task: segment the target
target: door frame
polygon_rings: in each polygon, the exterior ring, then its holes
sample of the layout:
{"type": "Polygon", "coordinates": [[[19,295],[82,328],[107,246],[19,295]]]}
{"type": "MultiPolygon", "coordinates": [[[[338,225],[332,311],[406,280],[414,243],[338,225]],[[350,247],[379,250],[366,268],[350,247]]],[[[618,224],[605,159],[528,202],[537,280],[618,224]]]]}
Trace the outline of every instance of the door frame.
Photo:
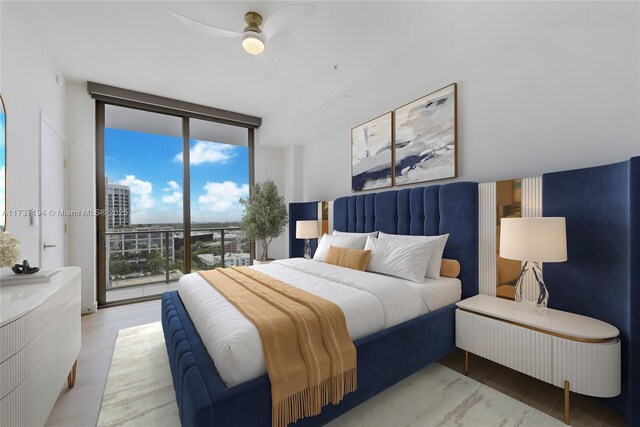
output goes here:
{"type": "MultiPolygon", "coordinates": [[[[39,265],[42,265],[44,254],[43,228],[39,217],[43,214],[43,198],[44,178],[42,173],[43,165],[44,133],[46,126],[54,132],[58,138],[62,141],[64,162],[63,169],[64,180],[63,184],[64,192],[63,209],[67,209],[68,205],[68,184],[67,161],[67,143],[66,138],[62,132],[56,127],[43,110],[40,110],[40,138],[38,162],[39,166],[39,199],[38,197],[39,210],[38,214],[32,211],[30,220],[33,226],[37,220],[39,239],[39,265]]],[[[69,257],[68,232],[68,218],[63,214],[65,228],[64,233],[64,266],[68,265],[69,257]]]]}

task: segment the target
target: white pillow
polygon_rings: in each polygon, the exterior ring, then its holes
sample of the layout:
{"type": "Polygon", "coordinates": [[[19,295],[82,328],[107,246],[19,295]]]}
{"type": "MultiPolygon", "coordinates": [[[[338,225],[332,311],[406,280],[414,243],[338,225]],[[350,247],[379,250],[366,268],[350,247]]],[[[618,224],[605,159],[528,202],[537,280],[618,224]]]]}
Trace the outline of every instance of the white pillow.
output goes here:
{"type": "Polygon", "coordinates": [[[399,235],[388,234],[381,232],[379,234],[379,239],[384,240],[392,240],[410,242],[422,241],[423,242],[434,242],[434,249],[431,255],[426,273],[426,277],[436,279],[440,278],[440,272],[444,248],[446,244],[449,234],[447,234],[436,236],[421,236],[399,235]]]}
{"type": "Polygon", "coordinates": [[[425,273],[432,253],[434,249],[434,244],[419,241],[404,241],[387,239],[383,240],[376,238],[368,237],[365,246],[365,250],[371,250],[367,271],[370,271],[385,274],[402,278],[420,283],[424,282],[425,273]]]}
{"type": "Polygon", "coordinates": [[[346,235],[329,235],[325,233],[319,242],[318,247],[313,257],[314,260],[320,261],[324,261],[327,254],[331,246],[343,248],[356,249],[363,250],[366,243],[367,236],[365,235],[358,236],[346,235]]]}
{"type": "Polygon", "coordinates": [[[376,238],[378,237],[378,231],[376,231],[368,233],[358,233],[344,232],[336,230],[334,230],[332,235],[340,235],[359,236],[370,236],[376,238]]]}

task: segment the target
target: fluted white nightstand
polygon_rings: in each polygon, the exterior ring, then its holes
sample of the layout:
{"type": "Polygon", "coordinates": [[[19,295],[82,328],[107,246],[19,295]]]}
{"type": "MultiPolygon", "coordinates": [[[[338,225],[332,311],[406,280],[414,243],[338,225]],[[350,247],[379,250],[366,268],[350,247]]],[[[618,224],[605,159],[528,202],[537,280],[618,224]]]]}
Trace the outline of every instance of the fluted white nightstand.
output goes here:
{"type": "Polygon", "coordinates": [[[485,295],[479,295],[457,302],[456,319],[456,346],[465,350],[465,373],[468,373],[468,352],[472,353],[554,385],[564,388],[565,407],[564,422],[568,424],[570,420],[569,391],[596,397],[613,397],[620,394],[621,382],[621,347],[618,329],[608,323],[581,315],[551,309],[544,315],[518,310],[516,302],[485,295]]]}

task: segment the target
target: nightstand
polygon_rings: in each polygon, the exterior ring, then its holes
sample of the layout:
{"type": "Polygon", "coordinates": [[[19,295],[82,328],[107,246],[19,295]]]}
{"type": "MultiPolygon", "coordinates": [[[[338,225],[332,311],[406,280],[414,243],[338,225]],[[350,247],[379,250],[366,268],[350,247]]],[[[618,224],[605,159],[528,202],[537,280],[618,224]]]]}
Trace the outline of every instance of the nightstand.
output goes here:
{"type": "Polygon", "coordinates": [[[559,387],[564,387],[565,408],[564,423],[570,422],[569,391],[596,397],[613,397],[620,394],[621,382],[621,347],[618,329],[608,323],[581,315],[550,309],[545,315],[519,310],[516,302],[485,295],[477,295],[457,303],[456,318],[456,346],[465,350],[465,373],[468,373],[468,352],[472,353],[559,387]]]}

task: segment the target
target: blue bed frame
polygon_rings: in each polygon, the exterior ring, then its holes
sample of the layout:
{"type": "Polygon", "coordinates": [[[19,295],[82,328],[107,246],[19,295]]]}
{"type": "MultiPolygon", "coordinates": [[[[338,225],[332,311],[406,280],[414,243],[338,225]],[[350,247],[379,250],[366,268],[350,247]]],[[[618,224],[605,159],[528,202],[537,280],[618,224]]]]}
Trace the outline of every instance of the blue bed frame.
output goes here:
{"type": "MultiPolygon", "coordinates": [[[[456,183],[338,198],[334,203],[334,228],[341,231],[366,232],[377,230],[392,234],[421,235],[450,234],[444,256],[460,261],[463,298],[478,294],[478,183],[460,182],[456,183]]],[[[182,426],[271,426],[271,405],[270,384],[267,374],[231,388],[226,388],[176,291],[163,294],[162,305],[162,322],[182,426]]],[[[445,307],[356,341],[358,368],[358,390],[348,394],[339,404],[326,406],[319,415],[299,420],[295,426],[313,426],[325,424],[420,369],[448,354],[455,348],[455,304],[445,307]]],[[[296,212],[312,215],[312,205],[291,204],[292,221],[310,218],[296,218],[296,212]]]]}

